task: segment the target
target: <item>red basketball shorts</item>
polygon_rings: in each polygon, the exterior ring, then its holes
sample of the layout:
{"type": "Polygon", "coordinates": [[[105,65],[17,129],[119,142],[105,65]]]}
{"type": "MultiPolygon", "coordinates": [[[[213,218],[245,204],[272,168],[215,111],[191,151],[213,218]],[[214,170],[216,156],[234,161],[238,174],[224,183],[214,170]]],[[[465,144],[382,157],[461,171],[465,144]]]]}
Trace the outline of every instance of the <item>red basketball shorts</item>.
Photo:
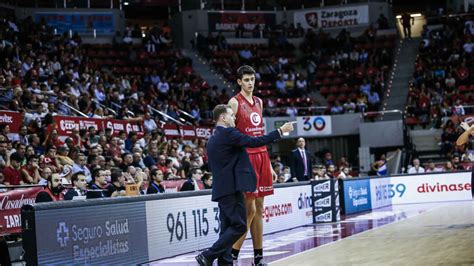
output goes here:
{"type": "Polygon", "coordinates": [[[247,197],[262,197],[274,194],[273,184],[273,180],[271,172],[270,163],[269,157],[267,152],[261,152],[259,153],[249,153],[249,158],[252,165],[256,174],[257,180],[257,188],[255,192],[246,192],[245,195],[247,197]]]}

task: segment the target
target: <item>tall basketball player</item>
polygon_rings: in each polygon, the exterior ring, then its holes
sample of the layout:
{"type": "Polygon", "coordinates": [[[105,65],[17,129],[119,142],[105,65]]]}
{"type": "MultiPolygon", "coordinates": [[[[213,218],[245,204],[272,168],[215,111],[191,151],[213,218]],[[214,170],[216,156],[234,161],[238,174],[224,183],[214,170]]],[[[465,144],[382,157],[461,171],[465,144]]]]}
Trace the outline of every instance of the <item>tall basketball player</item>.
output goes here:
{"type": "MultiPolygon", "coordinates": [[[[247,216],[247,232],[250,228],[254,250],[254,261],[255,265],[261,265],[263,257],[263,221],[262,216],[264,205],[264,197],[273,194],[273,179],[277,178],[277,174],[273,171],[266,146],[256,148],[247,148],[247,152],[257,177],[257,188],[255,192],[245,194],[245,201],[247,216]]],[[[244,134],[255,137],[264,135],[262,109],[263,111],[263,103],[261,99],[253,95],[255,84],[255,70],[251,67],[247,65],[243,65],[237,71],[237,82],[240,87],[240,91],[237,95],[230,99],[229,104],[236,115],[236,128],[244,134]]],[[[239,252],[245,239],[247,234],[244,234],[233,246],[232,253],[233,259],[237,260],[239,252]]]]}

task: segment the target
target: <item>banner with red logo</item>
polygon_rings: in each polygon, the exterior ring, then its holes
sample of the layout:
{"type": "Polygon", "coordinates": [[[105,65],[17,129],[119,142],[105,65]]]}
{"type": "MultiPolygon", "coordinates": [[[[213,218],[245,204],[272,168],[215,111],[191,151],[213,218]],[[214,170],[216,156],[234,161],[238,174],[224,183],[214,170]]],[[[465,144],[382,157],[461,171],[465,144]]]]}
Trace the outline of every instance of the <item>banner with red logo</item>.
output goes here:
{"type": "Polygon", "coordinates": [[[5,124],[10,126],[10,133],[18,133],[20,128],[22,124],[22,118],[20,113],[18,112],[4,111],[0,111],[0,123],[1,125],[5,125],[5,124]]]}
{"type": "Polygon", "coordinates": [[[133,131],[138,133],[139,136],[143,135],[144,131],[143,122],[132,121],[113,119],[108,119],[88,118],[82,117],[60,116],[55,116],[54,121],[57,126],[58,134],[61,136],[67,136],[71,134],[73,129],[88,129],[91,125],[99,131],[108,128],[113,129],[113,135],[117,135],[121,131],[127,132],[127,134],[133,131]]]}
{"type": "Polygon", "coordinates": [[[345,6],[333,8],[311,9],[310,10],[298,11],[294,13],[294,21],[295,25],[299,23],[306,29],[320,29],[343,28],[353,26],[367,25],[369,22],[369,14],[368,5],[362,6],[345,6]]]}
{"type": "Polygon", "coordinates": [[[102,119],[92,118],[79,117],[65,116],[55,116],[54,121],[57,126],[58,135],[62,136],[66,136],[71,134],[73,129],[87,129],[92,126],[97,130],[102,130],[103,126],[102,119]]]}
{"type": "Polygon", "coordinates": [[[109,128],[113,130],[113,135],[118,135],[120,131],[125,131],[127,134],[133,131],[133,132],[137,132],[137,136],[142,136],[144,133],[143,122],[139,122],[123,120],[111,119],[104,119],[103,122],[104,122],[105,128],[109,128]]]}
{"type": "Polygon", "coordinates": [[[12,190],[4,193],[0,193],[0,235],[15,233],[21,232],[21,207],[26,204],[35,204],[36,195],[44,189],[41,187],[35,187],[33,188],[12,190]]]}
{"type": "Polygon", "coordinates": [[[185,140],[192,140],[196,138],[209,139],[212,134],[214,129],[211,127],[204,127],[200,126],[196,127],[188,125],[179,126],[174,124],[165,124],[161,127],[164,133],[167,138],[181,138],[185,140]]]}
{"type": "Polygon", "coordinates": [[[246,31],[252,31],[258,24],[262,30],[263,30],[267,24],[271,28],[275,28],[276,22],[276,13],[250,12],[241,13],[239,12],[208,12],[208,19],[209,31],[213,32],[220,31],[234,31],[241,23],[246,31]]]}

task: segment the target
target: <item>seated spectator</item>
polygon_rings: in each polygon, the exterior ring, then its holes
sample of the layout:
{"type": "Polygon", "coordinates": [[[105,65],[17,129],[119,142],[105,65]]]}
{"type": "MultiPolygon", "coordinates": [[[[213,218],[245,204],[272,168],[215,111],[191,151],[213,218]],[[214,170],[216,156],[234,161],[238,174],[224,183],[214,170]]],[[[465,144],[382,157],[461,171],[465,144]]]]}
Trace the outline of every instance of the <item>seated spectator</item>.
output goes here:
{"type": "Polygon", "coordinates": [[[412,174],[425,173],[425,169],[420,165],[420,160],[418,158],[414,158],[412,167],[409,168],[407,173],[410,174],[412,174]]]}
{"type": "Polygon", "coordinates": [[[121,170],[117,168],[111,170],[111,183],[107,188],[106,196],[110,197],[125,196],[125,191],[126,179],[121,170]]]}
{"type": "Polygon", "coordinates": [[[451,161],[447,161],[445,164],[444,169],[444,171],[448,172],[452,172],[457,170],[456,169],[455,170],[451,161]]]}
{"type": "Polygon", "coordinates": [[[70,149],[66,146],[64,145],[57,147],[57,152],[56,157],[57,163],[62,167],[68,165],[72,167],[74,165],[74,161],[68,156],[69,150],[70,149]]]}
{"type": "Polygon", "coordinates": [[[104,170],[99,169],[95,169],[92,173],[92,180],[89,186],[89,189],[94,190],[101,191],[100,196],[101,197],[106,197],[109,195],[105,192],[108,190],[109,185],[106,179],[106,174],[104,170]]]}
{"type": "Polygon", "coordinates": [[[180,190],[181,191],[197,191],[202,189],[202,184],[200,184],[201,179],[203,175],[203,173],[201,169],[197,168],[192,168],[190,171],[190,176],[186,182],[184,182],[180,190]]]}
{"type": "Polygon", "coordinates": [[[42,161],[40,164],[42,168],[47,167],[49,167],[53,172],[54,173],[58,173],[61,171],[61,167],[57,161],[56,160],[56,153],[57,149],[54,145],[50,145],[47,149],[46,152],[45,156],[44,156],[42,161]]]}
{"type": "Polygon", "coordinates": [[[86,199],[87,183],[85,174],[82,172],[77,172],[71,176],[71,181],[73,185],[73,187],[71,188],[65,193],[64,200],[69,200],[86,199]]]}
{"type": "Polygon", "coordinates": [[[13,153],[10,157],[10,165],[8,166],[3,169],[4,180],[4,184],[8,186],[9,185],[23,185],[24,183],[22,177],[20,165],[23,158],[17,153],[13,153]]]}
{"type": "Polygon", "coordinates": [[[163,180],[163,173],[158,169],[153,169],[150,174],[151,180],[148,187],[146,195],[147,194],[165,193],[165,189],[161,183],[163,180]]]}
{"type": "Polygon", "coordinates": [[[331,114],[335,115],[344,113],[344,109],[341,105],[339,101],[336,101],[334,105],[335,106],[332,106],[330,110],[331,110],[331,114]]]}
{"type": "Polygon", "coordinates": [[[380,98],[378,93],[374,91],[370,91],[372,92],[369,92],[368,96],[368,100],[369,104],[373,106],[377,106],[380,102],[380,98]]]}
{"type": "Polygon", "coordinates": [[[47,185],[44,190],[44,191],[39,192],[36,197],[35,203],[46,202],[57,201],[62,200],[61,196],[61,192],[62,192],[64,188],[61,183],[61,177],[57,174],[52,174],[48,180],[47,185]]]}
{"type": "Polygon", "coordinates": [[[212,189],[212,180],[213,182],[212,174],[208,172],[205,172],[203,176],[201,180],[202,180],[204,187],[204,189],[212,189]]]}
{"type": "Polygon", "coordinates": [[[435,163],[431,160],[428,163],[428,164],[425,170],[426,173],[438,172],[442,172],[444,170],[441,168],[436,167],[435,163]]]}
{"type": "Polygon", "coordinates": [[[464,170],[464,168],[460,163],[460,156],[458,154],[454,154],[452,158],[452,163],[454,170],[464,170]]]}
{"type": "Polygon", "coordinates": [[[37,184],[39,181],[41,177],[39,171],[39,166],[38,162],[39,160],[34,156],[29,156],[27,160],[27,165],[21,167],[22,179],[28,184],[37,184]]]}
{"type": "Polygon", "coordinates": [[[79,172],[83,172],[85,174],[86,178],[86,180],[88,183],[92,181],[92,177],[91,172],[87,166],[87,158],[84,154],[80,153],[79,153],[74,164],[73,165],[72,173],[74,174],[79,172]]]}

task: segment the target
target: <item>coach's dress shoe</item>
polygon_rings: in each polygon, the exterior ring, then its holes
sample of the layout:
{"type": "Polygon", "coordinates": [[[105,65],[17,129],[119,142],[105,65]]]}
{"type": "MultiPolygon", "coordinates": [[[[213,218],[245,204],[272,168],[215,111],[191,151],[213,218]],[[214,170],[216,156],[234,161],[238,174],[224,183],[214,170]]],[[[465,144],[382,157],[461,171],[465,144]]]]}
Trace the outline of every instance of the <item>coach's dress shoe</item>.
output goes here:
{"type": "Polygon", "coordinates": [[[200,266],[210,266],[212,265],[212,261],[211,263],[201,252],[200,254],[198,254],[195,258],[197,262],[200,266]]]}

